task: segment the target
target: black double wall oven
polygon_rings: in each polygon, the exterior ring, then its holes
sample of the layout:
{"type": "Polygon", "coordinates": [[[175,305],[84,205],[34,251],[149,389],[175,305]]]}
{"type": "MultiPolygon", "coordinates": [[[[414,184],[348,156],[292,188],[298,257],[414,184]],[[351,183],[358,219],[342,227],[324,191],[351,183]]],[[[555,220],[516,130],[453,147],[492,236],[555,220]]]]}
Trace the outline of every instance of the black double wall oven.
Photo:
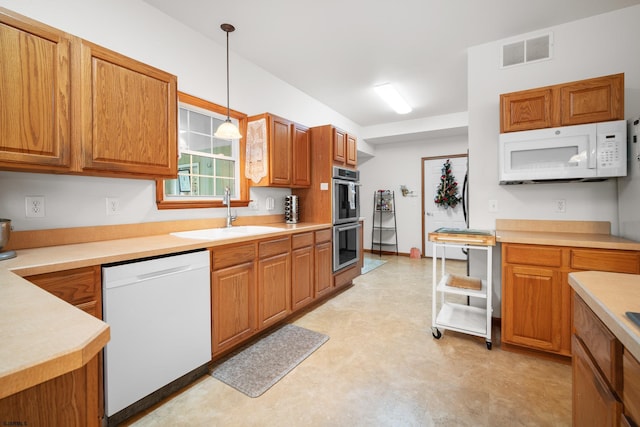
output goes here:
{"type": "Polygon", "coordinates": [[[333,271],[335,272],[358,262],[361,249],[359,236],[361,227],[359,221],[360,216],[359,193],[359,171],[338,167],[333,167],[333,176],[332,180],[333,190],[332,210],[333,228],[333,271]]]}

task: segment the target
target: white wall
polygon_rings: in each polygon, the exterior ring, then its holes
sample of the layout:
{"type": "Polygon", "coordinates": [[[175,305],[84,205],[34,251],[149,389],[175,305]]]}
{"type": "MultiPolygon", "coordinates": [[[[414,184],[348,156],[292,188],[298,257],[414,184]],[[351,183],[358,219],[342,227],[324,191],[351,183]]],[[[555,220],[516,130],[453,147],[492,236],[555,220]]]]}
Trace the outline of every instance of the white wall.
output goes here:
{"type": "MultiPolygon", "coordinates": [[[[0,6],[24,15],[174,74],[178,76],[178,89],[222,105],[226,104],[226,80],[225,45],[217,44],[139,0],[62,0],[53,2],[48,0],[0,0],[0,6]]],[[[158,211],[155,205],[155,185],[154,181],[110,178],[103,178],[0,172],[0,217],[10,218],[15,230],[41,229],[90,225],[122,224],[135,222],[224,216],[224,209],[210,209],[158,211]],[[41,195],[46,197],[46,218],[25,218],[24,200],[25,195],[41,195]],[[116,216],[106,216],[105,197],[119,196],[123,213],[116,216]]],[[[307,126],[323,125],[330,123],[356,135],[361,132],[358,125],[293,87],[245,60],[233,54],[233,42],[230,38],[230,95],[232,108],[250,115],[269,112],[283,116],[307,126]]],[[[259,202],[260,210],[238,209],[239,215],[283,213],[282,202],[289,190],[275,189],[254,189],[250,194],[259,202]],[[277,211],[264,211],[264,199],[269,196],[276,197],[277,211]]]]}
{"type": "Polygon", "coordinates": [[[497,152],[499,129],[499,94],[622,72],[625,72],[625,110],[627,118],[640,113],[640,56],[636,55],[638,38],[637,23],[640,19],[640,5],[617,11],[550,28],[554,35],[554,56],[552,60],[504,69],[498,68],[501,40],[471,48],[468,52],[468,87],[470,180],[474,190],[470,194],[471,228],[495,228],[495,218],[579,220],[598,220],[611,222],[612,233],[618,234],[617,184],[615,180],[597,183],[579,183],[502,186],[498,184],[497,152]],[[566,199],[566,213],[555,213],[553,203],[555,199],[566,199]],[[490,199],[498,200],[498,213],[487,212],[490,199]]]}
{"type": "MultiPolygon", "coordinates": [[[[499,94],[624,72],[625,76],[625,117],[630,118],[640,114],[640,57],[637,53],[638,27],[640,20],[640,5],[628,8],[541,30],[531,35],[550,30],[554,32],[554,56],[552,60],[504,69],[498,68],[500,47],[504,40],[473,47],[468,52],[469,173],[471,185],[470,194],[470,226],[474,228],[495,228],[495,218],[562,220],[587,220],[610,221],[612,234],[619,234],[617,182],[613,180],[597,183],[546,184],[499,186],[498,178],[499,94]],[[566,213],[554,213],[554,199],[566,199],[566,213]],[[488,202],[493,199],[498,201],[498,213],[488,213],[488,202]]],[[[494,253],[494,316],[500,316],[500,247],[494,253]]],[[[635,183],[635,208],[626,205],[629,212],[621,216],[638,225],[638,205],[640,197],[640,184],[635,183]]],[[[470,263],[471,273],[483,275],[485,260],[471,254],[470,263]]],[[[636,231],[635,236],[628,237],[640,239],[640,232],[636,231]]]]}
{"type": "MultiPolygon", "coordinates": [[[[467,135],[403,143],[376,145],[376,156],[359,163],[361,185],[361,216],[365,219],[364,238],[365,249],[371,250],[371,241],[374,192],[380,189],[387,189],[395,192],[399,253],[409,253],[412,247],[421,248],[422,244],[422,200],[421,193],[422,181],[421,170],[423,157],[442,156],[467,153],[467,135]],[[406,185],[408,189],[414,191],[415,197],[402,197],[400,190],[400,185],[406,185]]],[[[433,197],[430,192],[426,197],[433,197]]],[[[391,250],[386,247],[382,250],[391,250]]]]}
{"type": "MultiPolygon", "coordinates": [[[[640,146],[640,142],[630,143],[629,158],[628,177],[618,179],[619,219],[620,235],[626,238],[640,241],[640,146]]],[[[635,134],[640,133],[640,125],[635,130],[635,134]]],[[[640,118],[640,112],[636,112],[635,119],[640,118]]]]}

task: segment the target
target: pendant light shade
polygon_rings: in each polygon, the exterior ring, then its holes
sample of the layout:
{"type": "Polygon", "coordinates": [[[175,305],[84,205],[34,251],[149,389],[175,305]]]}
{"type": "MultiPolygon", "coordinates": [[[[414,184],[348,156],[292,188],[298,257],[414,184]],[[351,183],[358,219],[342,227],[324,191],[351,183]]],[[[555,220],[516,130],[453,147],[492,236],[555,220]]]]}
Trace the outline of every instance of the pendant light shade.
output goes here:
{"type": "Polygon", "coordinates": [[[231,122],[230,118],[229,95],[229,33],[235,31],[235,26],[225,23],[221,25],[221,29],[226,32],[226,47],[227,81],[227,119],[218,128],[214,134],[215,138],[226,139],[238,139],[242,137],[237,127],[231,122]]]}
{"type": "Polygon", "coordinates": [[[239,131],[237,127],[228,119],[218,127],[214,135],[216,138],[225,139],[238,139],[243,138],[239,131]]]}

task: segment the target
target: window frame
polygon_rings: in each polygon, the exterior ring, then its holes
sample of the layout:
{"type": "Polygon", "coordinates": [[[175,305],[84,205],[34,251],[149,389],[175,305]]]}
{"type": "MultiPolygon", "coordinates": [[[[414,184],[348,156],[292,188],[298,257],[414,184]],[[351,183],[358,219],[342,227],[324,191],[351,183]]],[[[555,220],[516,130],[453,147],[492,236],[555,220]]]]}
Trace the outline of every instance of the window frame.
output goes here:
{"type": "MultiPolygon", "coordinates": [[[[249,183],[245,175],[246,136],[247,128],[247,115],[238,111],[230,109],[229,114],[230,117],[238,120],[239,130],[243,136],[239,141],[239,151],[238,155],[239,167],[239,175],[237,178],[239,185],[239,197],[231,200],[231,207],[246,207],[250,204],[249,195],[249,183]]],[[[216,208],[227,207],[222,202],[221,198],[212,199],[184,200],[177,200],[173,198],[170,200],[164,200],[164,179],[156,179],[156,204],[158,209],[182,209],[205,208],[216,208]]],[[[178,92],[178,102],[186,104],[226,116],[228,108],[182,92],[178,92]]],[[[172,179],[177,179],[177,167],[176,174],[172,179]]]]}

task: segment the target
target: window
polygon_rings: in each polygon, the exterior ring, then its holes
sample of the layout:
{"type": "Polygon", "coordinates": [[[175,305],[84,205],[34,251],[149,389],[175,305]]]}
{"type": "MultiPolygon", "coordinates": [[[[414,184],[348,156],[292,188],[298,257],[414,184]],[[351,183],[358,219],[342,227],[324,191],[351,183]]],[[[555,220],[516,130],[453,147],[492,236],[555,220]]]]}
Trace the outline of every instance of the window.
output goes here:
{"type": "MultiPolygon", "coordinates": [[[[222,197],[227,186],[231,190],[232,206],[246,206],[248,202],[248,186],[244,174],[244,138],[240,140],[221,140],[213,136],[217,128],[226,118],[227,108],[186,94],[179,93],[178,175],[176,179],[156,180],[157,203],[159,209],[194,208],[201,207],[206,208],[222,206],[222,197]]],[[[230,110],[230,117],[239,128],[242,135],[246,134],[246,115],[230,110]]]]}

